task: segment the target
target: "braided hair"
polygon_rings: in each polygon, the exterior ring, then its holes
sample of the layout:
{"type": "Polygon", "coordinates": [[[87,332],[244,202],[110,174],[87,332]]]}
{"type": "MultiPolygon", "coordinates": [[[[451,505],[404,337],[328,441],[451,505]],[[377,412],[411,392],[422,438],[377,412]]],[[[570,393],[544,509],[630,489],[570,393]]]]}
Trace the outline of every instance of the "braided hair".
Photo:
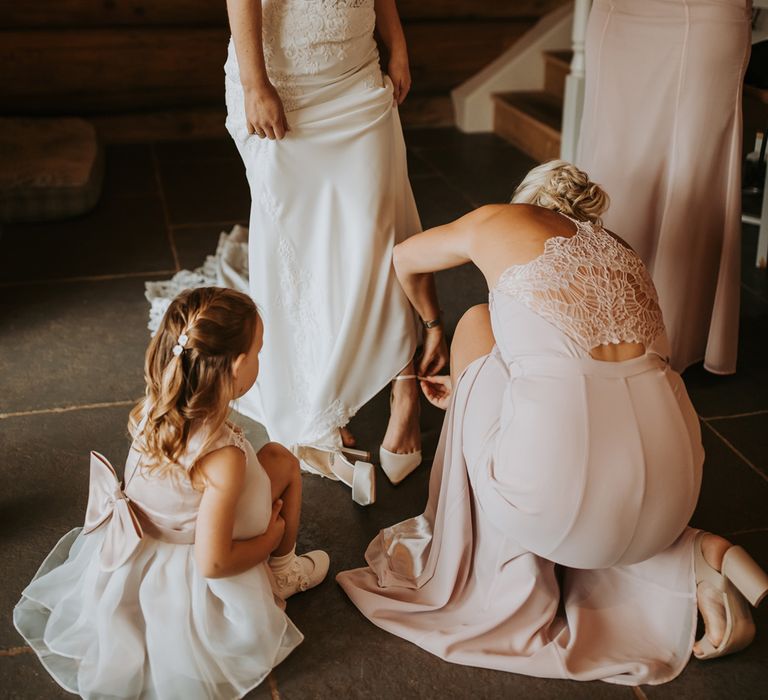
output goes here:
{"type": "Polygon", "coordinates": [[[208,443],[213,440],[227,418],[230,402],[234,397],[233,361],[242,353],[247,353],[252,344],[258,320],[257,308],[248,296],[230,289],[211,287],[203,287],[184,291],[171,302],[146,353],[144,370],[146,385],[145,396],[131,412],[128,429],[143,455],[143,468],[160,476],[189,474],[179,461],[186,451],[193,430],[204,429],[207,439],[203,440],[199,453],[203,453],[208,443]]]}

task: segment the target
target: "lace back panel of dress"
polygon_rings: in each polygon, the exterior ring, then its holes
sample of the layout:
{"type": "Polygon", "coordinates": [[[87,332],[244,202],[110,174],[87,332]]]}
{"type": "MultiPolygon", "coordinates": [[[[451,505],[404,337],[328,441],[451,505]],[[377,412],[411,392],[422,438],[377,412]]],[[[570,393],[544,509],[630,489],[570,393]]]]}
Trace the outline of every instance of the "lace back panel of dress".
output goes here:
{"type": "Polygon", "coordinates": [[[655,289],[646,268],[638,256],[603,229],[574,220],[578,230],[571,238],[557,237],[547,239],[543,254],[526,264],[510,267],[500,277],[494,289],[518,301],[554,325],[582,346],[587,352],[600,345],[623,343],[642,343],[647,349],[665,328],[655,289]]]}

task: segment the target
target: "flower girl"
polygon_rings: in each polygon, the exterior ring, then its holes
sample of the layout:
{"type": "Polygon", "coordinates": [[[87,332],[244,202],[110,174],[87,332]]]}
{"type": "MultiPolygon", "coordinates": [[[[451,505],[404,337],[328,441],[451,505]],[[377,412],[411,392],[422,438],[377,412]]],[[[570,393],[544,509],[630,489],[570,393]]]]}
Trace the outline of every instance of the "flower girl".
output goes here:
{"type": "Polygon", "coordinates": [[[84,527],[72,530],[60,540],[25,590],[14,612],[14,623],[60,686],[85,698],[240,698],[262,681],[304,638],[283,611],[286,597],[321,583],[330,565],[326,553],[317,550],[297,557],[295,547],[301,502],[301,479],[297,460],[282,446],[270,442],[256,454],[239,429],[227,422],[229,403],[252,387],[258,373],[263,326],[252,300],[236,291],[208,287],[189,290],[173,300],[145,356],[146,396],[132,412],[129,427],[133,439],[122,486],[106,457],[91,452],[89,497],[84,527]]]}

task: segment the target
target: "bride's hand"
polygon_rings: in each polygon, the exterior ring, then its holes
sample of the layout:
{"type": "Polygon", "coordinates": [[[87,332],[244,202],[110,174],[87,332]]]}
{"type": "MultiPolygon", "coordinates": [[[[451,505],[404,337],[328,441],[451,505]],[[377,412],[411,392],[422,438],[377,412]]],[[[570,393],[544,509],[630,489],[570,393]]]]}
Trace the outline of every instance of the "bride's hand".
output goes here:
{"type": "Polygon", "coordinates": [[[419,379],[421,388],[427,400],[435,406],[443,410],[447,410],[452,392],[452,384],[450,376],[444,375],[436,375],[432,376],[420,376],[419,379]]]}
{"type": "Polygon", "coordinates": [[[257,87],[244,89],[245,101],[245,110],[248,130],[249,134],[256,134],[259,138],[282,139],[289,130],[282,101],[271,82],[257,87]]]}
{"type": "Polygon", "coordinates": [[[449,351],[444,336],[442,326],[436,326],[425,331],[422,353],[418,361],[417,372],[420,376],[429,376],[434,375],[441,371],[448,364],[449,358],[449,351]]]}
{"type": "Polygon", "coordinates": [[[394,91],[393,94],[395,102],[399,105],[404,101],[411,87],[411,78],[408,58],[406,48],[397,50],[393,50],[390,56],[387,67],[387,72],[393,84],[394,91]]]}

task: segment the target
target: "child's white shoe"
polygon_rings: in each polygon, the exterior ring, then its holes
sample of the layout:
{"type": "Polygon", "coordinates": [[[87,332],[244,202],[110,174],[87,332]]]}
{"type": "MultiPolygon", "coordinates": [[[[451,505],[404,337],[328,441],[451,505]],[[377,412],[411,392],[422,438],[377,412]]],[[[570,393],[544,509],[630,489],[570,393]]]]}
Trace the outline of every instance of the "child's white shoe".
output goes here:
{"type": "Polygon", "coordinates": [[[305,591],[316,586],[324,580],[329,569],[330,559],[326,552],[319,550],[313,550],[298,557],[293,549],[289,554],[276,557],[270,557],[269,563],[273,576],[273,591],[275,595],[284,600],[297,593],[305,591]]]}

